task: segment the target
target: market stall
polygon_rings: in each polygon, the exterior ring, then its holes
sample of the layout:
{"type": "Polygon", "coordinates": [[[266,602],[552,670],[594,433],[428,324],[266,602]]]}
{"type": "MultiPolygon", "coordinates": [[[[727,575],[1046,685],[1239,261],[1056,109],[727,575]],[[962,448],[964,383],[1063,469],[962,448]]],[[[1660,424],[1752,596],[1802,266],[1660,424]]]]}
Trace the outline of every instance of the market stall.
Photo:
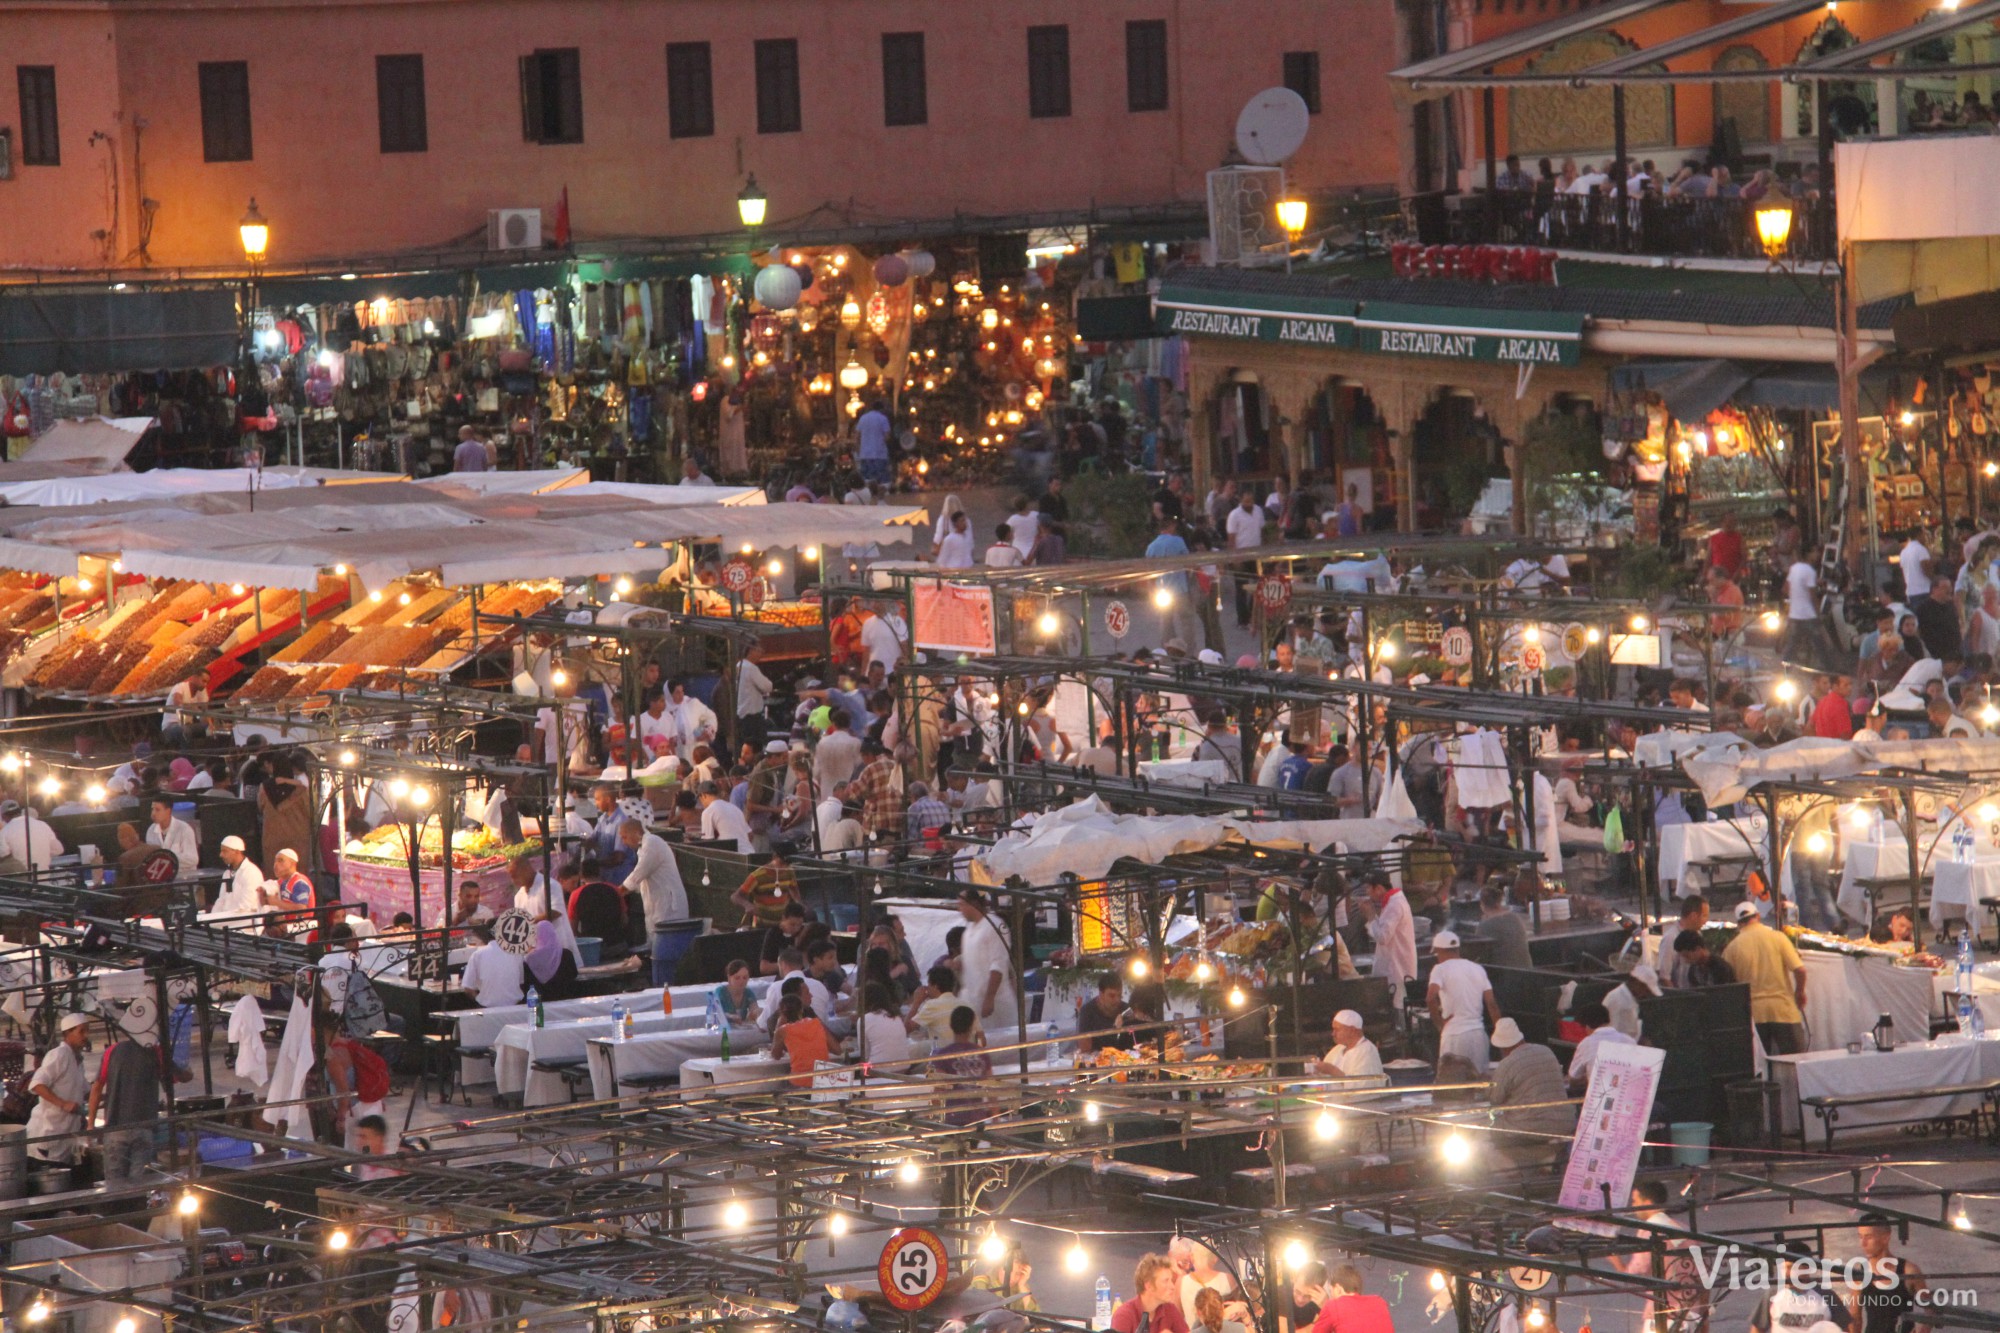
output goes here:
{"type": "Polygon", "coordinates": [[[481,901],[497,914],[512,907],[514,890],[508,878],[508,862],[519,856],[540,858],[542,846],[540,838],[505,846],[493,831],[483,828],[454,830],[451,837],[451,873],[447,878],[440,819],[433,815],[420,826],[416,869],[412,871],[408,839],[410,825],[394,820],[381,824],[362,839],[350,840],[342,850],[341,889],[343,899],[369,903],[371,919],[387,923],[398,912],[410,912],[418,922],[434,925],[448,920],[452,900],[446,884],[478,883],[481,901]],[[413,873],[417,884],[417,894],[412,889],[413,873]]]}

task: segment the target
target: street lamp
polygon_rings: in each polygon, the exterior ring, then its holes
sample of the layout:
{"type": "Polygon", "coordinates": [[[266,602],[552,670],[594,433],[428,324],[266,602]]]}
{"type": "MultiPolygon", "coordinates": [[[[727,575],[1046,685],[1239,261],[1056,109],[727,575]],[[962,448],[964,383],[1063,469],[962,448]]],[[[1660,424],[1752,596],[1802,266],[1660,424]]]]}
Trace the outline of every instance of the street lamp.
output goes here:
{"type": "Polygon", "coordinates": [[[1759,240],[1768,259],[1775,263],[1781,259],[1787,249],[1793,222],[1793,210],[1788,202],[1775,200],[1755,210],[1754,220],[1759,240]]]}
{"type": "Polygon", "coordinates": [[[1287,250],[1286,254],[1287,272],[1291,270],[1292,250],[1299,242],[1307,226],[1309,207],[1304,199],[1293,196],[1287,196],[1279,201],[1276,207],[1277,220],[1287,235],[1287,250]]]}
{"type": "Polygon", "coordinates": [[[246,259],[253,269],[260,267],[264,261],[268,247],[270,227],[267,221],[260,212],[253,196],[239,226],[239,234],[246,259]]]}
{"type": "Polygon", "coordinates": [[[755,177],[752,173],[747,179],[747,183],[736,199],[741,222],[747,228],[760,227],[764,222],[767,214],[768,200],[756,183],[755,177]]]}

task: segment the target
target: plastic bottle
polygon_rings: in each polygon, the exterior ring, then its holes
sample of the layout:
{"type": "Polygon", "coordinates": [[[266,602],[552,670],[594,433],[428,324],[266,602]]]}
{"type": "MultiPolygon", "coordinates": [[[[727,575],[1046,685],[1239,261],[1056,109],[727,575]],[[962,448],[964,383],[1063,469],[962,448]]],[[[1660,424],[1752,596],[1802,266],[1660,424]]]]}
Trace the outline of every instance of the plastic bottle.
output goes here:
{"type": "Polygon", "coordinates": [[[622,999],[615,999],[612,1006],[610,1015],[613,1026],[613,1038],[616,1042],[625,1040],[626,1034],[627,1009],[622,999]]]}
{"type": "Polygon", "coordinates": [[[531,1008],[533,1026],[538,1029],[545,1027],[545,1011],[538,990],[531,984],[526,991],[525,1000],[527,1005],[531,1008]]]}
{"type": "Polygon", "coordinates": [[[1974,1016],[1977,1011],[1968,992],[1960,991],[1957,998],[1956,1013],[1958,1031],[1961,1036],[1973,1037],[1974,1016]]]}
{"type": "Polygon", "coordinates": [[[1059,1048],[1055,1045],[1059,1037],[1058,1027],[1055,1021],[1051,1020],[1045,1024],[1044,1035],[1045,1039],[1049,1044],[1039,1057],[1044,1060],[1055,1060],[1060,1054],[1059,1048]]]}
{"type": "Polygon", "coordinates": [[[626,1009],[619,1025],[619,1041],[629,1041],[635,1033],[635,1017],[631,1009],[626,1009]]]}
{"type": "Polygon", "coordinates": [[[1094,1312],[1091,1327],[1095,1330],[1108,1330],[1111,1326],[1114,1304],[1114,1297],[1108,1276],[1100,1275],[1095,1284],[1095,1297],[1094,1312]]]}
{"type": "Polygon", "coordinates": [[[1983,1040],[1986,1036],[1982,1008],[1968,996],[1966,1000],[1970,1007],[1968,1034],[1975,1040],[1983,1040]]]}
{"type": "Polygon", "coordinates": [[[1957,950],[1955,988],[1961,996],[1968,996],[1972,990],[1974,961],[1970,929],[1960,934],[1957,950]]]}
{"type": "Polygon", "coordinates": [[[663,1014],[673,1014],[673,999],[670,987],[662,987],[661,1005],[663,1014]]]}

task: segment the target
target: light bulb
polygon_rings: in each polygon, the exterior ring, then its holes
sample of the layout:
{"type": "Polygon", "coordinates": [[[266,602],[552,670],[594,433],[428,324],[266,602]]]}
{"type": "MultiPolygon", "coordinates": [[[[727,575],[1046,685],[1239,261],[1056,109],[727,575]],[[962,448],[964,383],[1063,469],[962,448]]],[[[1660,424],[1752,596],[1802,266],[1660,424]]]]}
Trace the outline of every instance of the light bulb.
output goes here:
{"type": "Polygon", "coordinates": [[[25,1320],[30,1323],[40,1323],[46,1321],[50,1313],[50,1307],[44,1299],[38,1297],[28,1308],[25,1312],[25,1320]]]}
{"type": "Polygon", "coordinates": [[[1636,614],[1630,618],[1630,628],[1635,633],[1643,633],[1648,629],[1649,623],[1647,616],[1636,614]]]}
{"type": "Polygon", "coordinates": [[[1760,617],[1762,628],[1768,632],[1777,632],[1781,627],[1782,619],[1779,612],[1775,610],[1766,610],[1760,617]]]}
{"type": "Polygon", "coordinates": [[[410,593],[406,591],[399,595],[398,603],[402,606],[407,606],[412,602],[412,597],[410,593]]]}
{"type": "Polygon", "coordinates": [[[1037,622],[1040,633],[1046,637],[1053,636],[1060,630],[1060,620],[1056,613],[1051,611],[1042,613],[1037,622]]]}
{"type": "Polygon", "coordinates": [[[1308,1247],[1300,1240],[1294,1237],[1286,1243],[1283,1252],[1283,1258],[1286,1268],[1295,1272],[1305,1268],[1311,1257],[1308,1247]]]}
{"type": "Polygon", "coordinates": [[[1101,1116],[1101,1109],[1095,1101],[1088,1101],[1084,1104],[1083,1111],[1084,1117],[1087,1123],[1098,1123],[1101,1116]]]}
{"type": "Polygon", "coordinates": [[[748,1225],[748,1210],[742,1202],[732,1197],[725,1205],[722,1214],[722,1219],[725,1226],[732,1230],[741,1230],[748,1225]]]}
{"type": "Polygon", "coordinates": [[[93,586],[92,581],[87,577],[79,577],[77,580],[78,589],[82,592],[90,592],[93,586]]]}
{"type": "Polygon", "coordinates": [[[809,545],[804,548],[801,553],[804,560],[811,561],[815,561],[819,559],[820,553],[819,548],[815,545],[809,545]]]}
{"type": "Polygon", "coordinates": [[[383,593],[380,589],[372,591],[369,595],[370,602],[380,603],[383,599],[383,593]]]}
{"type": "Polygon", "coordinates": [[[1828,837],[1824,832],[1813,832],[1806,840],[1805,849],[1808,854],[1816,857],[1827,854],[1830,845],[1828,837]]]}
{"type": "Polygon", "coordinates": [[[1444,1273],[1440,1270],[1433,1269],[1429,1276],[1428,1283],[1431,1291],[1440,1292],[1446,1288],[1448,1281],[1444,1273]]]}
{"type": "Polygon", "coordinates": [[[1585,635],[1586,643],[1593,645],[1598,644],[1602,638],[1601,630],[1595,626],[1586,627],[1585,635]]]}
{"type": "Polygon", "coordinates": [[[334,572],[337,577],[346,577],[349,572],[348,566],[344,563],[338,563],[334,568],[334,572]]]}
{"type": "Polygon", "coordinates": [[[1339,1124],[1337,1119],[1331,1111],[1322,1110],[1316,1118],[1314,1127],[1316,1136],[1322,1140],[1330,1140],[1338,1136],[1339,1124]]]}
{"type": "Polygon", "coordinates": [[[241,583],[233,583],[231,589],[232,594],[239,596],[243,595],[246,590],[245,585],[241,583]]]}
{"type": "Polygon", "coordinates": [[[1530,1328],[1543,1328],[1547,1322],[1546,1316],[1539,1306],[1534,1306],[1529,1309],[1526,1315],[1526,1325],[1530,1328]]]}
{"type": "Polygon", "coordinates": [[[1849,826],[1857,832],[1865,832],[1871,827],[1871,815],[1868,809],[1857,804],[1849,810],[1849,826]]]}
{"type": "Polygon", "coordinates": [[[827,1228],[830,1236],[837,1238],[845,1235],[849,1228],[848,1218],[842,1213],[836,1212],[829,1215],[827,1222],[827,1228]]]}
{"type": "Polygon", "coordinates": [[[410,793],[410,785],[407,780],[401,777],[396,777],[389,782],[389,791],[393,799],[401,800],[410,793]]]}
{"type": "Polygon", "coordinates": [[[347,1250],[351,1243],[351,1236],[345,1228],[337,1228],[327,1236],[327,1249],[338,1253],[347,1250]]]}
{"type": "Polygon", "coordinates": [[[1226,998],[1228,1005],[1232,1008],[1242,1008],[1247,1002],[1247,994],[1240,985],[1232,987],[1226,998]]]}
{"type": "Polygon", "coordinates": [[[1975,813],[1981,822],[1990,824],[1996,821],[2000,821],[2000,806],[1990,803],[1984,803],[1978,807],[1975,813]]]}
{"type": "Polygon", "coordinates": [[[1378,645],[1378,658],[1383,661],[1395,661],[1398,655],[1397,645],[1392,641],[1384,640],[1378,645]]]}
{"type": "Polygon", "coordinates": [[[412,804],[420,808],[428,806],[432,799],[432,793],[427,786],[419,785],[412,788],[410,792],[410,799],[412,804]]]}
{"type": "Polygon", "coordinates": [[[1962,1209],[1953,1215],[1951,1224],[1955,1229],[1964,1230],[1970,1230],[1973,1226],[1972,1220],[1966,1212],[1962,1209]]]}
{"type": "Polygon", "coordinates": [[[1082,1274],[1087,1270],[1090,1256],[1079,1241],[1071,1246],[1064,1254],[1064,1266],[1067,1272],[1074,1274],[1082,1274]]]}
{"type": "Polygon", "coordinates": [[[755,549],[753,544],[745,542],[740,546],[740,554],[747,556],[752,555],[755,549]]]}
{"type": "Polygon", "coordinates": [[[1030,704],[1025,700],[1017,704],[1017,714],[1023,717],[1028,717],[1031,712],[1030,704]]]}
{"type": "Polygon", "coordinates": [[[1144,956],[1136,956],[1129,961],[1128,970],[1131,977],[1136,980],[1143,980],[1150,972],[1150,963],[1144,956]]]}
{"type": "Polygon", "coordinates": [[[981,1257],[990,1263],[996,1263],[1005,1257],[1008,1251],[1006,1244],[995,1230],[990,1229],[980,1243],[979,1250],[981,1257]]]}
{"type": "Polygon", "coordinates": [[[87,802],[94,805],[104,802],[108,794],[107,790],[103,785],[93,783],[85,789],[85,797],[87,802]]]}
{"type": "Polygon", "coordinates": [[[124,572],[124,565],[122,559],[116,559],[111,564],[110,568],[113,573],[120,573],[124,572]]]}
{"type": "Polygon", "coordinates": [[[551,672],[551,685],[558,688],[568,685],[569,681],[568,673],[563,668],[557,668],[551,672]]]}
{"type": "Polygon", "coordinates": [[[630,593],[633,586],[631,580],[627,577],[619,577],[614,584],[614,592],[621,597],[630,593]]]}
{"type": "Polygon", "coordinates": [[[1441,1156],[1446,1164],[1454,1167],[1463,1166],[1470,1161],[1472,1154],[1472,1145],[1464,1134],[1454,1131],[1445,1137],[1440,1146],[1441,1156]]]}
{"type": "Polygon", "coordinates": [[[179,1196],[177,1210],[181,1216],[193,1216],[199,1211],[200,1203],[198,1197],[191,1191],[186,1191],[179,1196]]]}
{"type": "Polygon", "coordinates": [[[350,767],[356,763],[357,757],[354,751],[349,748],[340,752],[338,760],[341,766],[350,767]]]}
{"type": "Polygon", "coordinates": [[[0,758],[0,771],[10,774],[19,772],[23,766],[23,760],[18,754],[10,753],[0,758]]]}
{"type": "Polygon", "coordinates": [[[1981,708],[1979,715],[1980,722],[1989,728],[2000,722],[2000,707],[1988,703],[1981,708]]]}
{"type": "Polygon", "coordinates": [[[1798,688],[1795,682],[1787,678],[1776,682],[1773,691],[1774,696],[1779,703],[1789,703],[1796,699],[1798,692],[1798,688]]]}
{"type": "Polygon", "coordinates": [[[128,1316],[118,1320],[114,1328],[114,1333],[137,1333],[138,1325],[136,1320],[128,1316]]]}
{"type": "Polygon", "coordinates": [[[898,1172],[898,1178],[902,1183],[909,1184],[916,1183],[921,1179],[922,1171],[920,1163],[913,1157],[907,1157],[901,1162],[898,1172]]]}
{"type": "Polygon", "coordinates": [[[53,776],[46,776],[39,785],[40,792],[46,796],[55,796],[61,789],[61,782],[53,776]]]}
{"type": "Polygon", "coordinates": [[[780,559],[776,558],[772,558],[766,565],[766,571],[768,575],[775,578],[782,574],[783,567],[780,559]]]}
{"type": "Polygon", "coordinates": [[[1541,641],[1541,631],[1539,626],[1531,624],[1523,629],[1522,636],[1525,642],[1533,644],[1541,641]]]}
{"type": "Polygon", "coordinates": [[[1154,606],[1161,610],[1167,610],[1172,607],[1174,598],[1170,589],[1163,586],[1155,591],[1152,598],[1154,606]]]}
{"type": "Polygon", "coordinates": [[[1206,959],[1201,959],[1197,964],[1194,970],[1194,979],[1198,982],[1206,982],[1212,980],[1214,976],[1214,970],[1212,966],[1206,959]]]}

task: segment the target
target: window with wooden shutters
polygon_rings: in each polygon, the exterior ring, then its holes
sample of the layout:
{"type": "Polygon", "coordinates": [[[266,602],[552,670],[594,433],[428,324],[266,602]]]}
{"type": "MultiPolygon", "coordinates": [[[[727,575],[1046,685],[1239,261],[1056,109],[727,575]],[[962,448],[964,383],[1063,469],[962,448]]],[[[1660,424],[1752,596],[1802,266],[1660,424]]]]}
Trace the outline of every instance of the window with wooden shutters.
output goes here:
{"type": "Polygon", "coordinates": [[[796,39],[768,39],[755,42],[755,67],[758,125],[759,134],[795,133],[802,129],[800,97],[798,44],[796,39]]]}
{"type": "Polygon", "coordinates": [[[60,161],[55,75],[53,66],[18,66],[17,71],[21,123],[22,165],[58,166],[60,161]]]}
{"type": "Polygon", "coordinates": [[[204,160],[210,162],[248,161],[252,159],[252,137],[247,62],[200,62],[198,69],[203,138],[204,160]]]}
{"type": "Polygon", "coordinates": [[[541,144],[571,144],[583,142],[583,124],[579,51],[575,48],[539,50],[520,59],[524,139],[541,144]]]}
{"type": "Polygon", "coordinates": [[[1028,31],[1029,115],[1036,118],[1067,117],[1071,112],[1069,54],[1069,31],[1066,25],[1031,26],[1028,31]]]}
{"type": "Polygon", "coordinates": [[[882,34],[882,52],[885,126],[922,126],[927,123],[927,80],[925,60],[925,41],[923,32],[902,32],[882,34]]]}
{"type": "Polygon", "coordinates": [[[670,138],[710,137],[714,132],[713,89],[710,44],[705,42],[669,43],[667,51],[670,138]]]}
{"type": "Polygon", "coordinates": [[[1305,102],[1310,113],[1318,114],[1321,110],[1319,56],[1318,51],[1296,51],[1283,54],[1283,86],[1298,94],[1305,102]]]}
{"type": "Polygon", "coordinates": [[[385,154],[427,152],[428,146],[423,56],[418,54],[376,56],[380,152],[385,154]]]}
{"type": "Polygon", "coordinates": [[[1169,104],[1167,25],[1164,20],[1139,20],[1126,23],[1126,51],[1128,94],[1128,109],[1131,113],[1166,110],[1169,104]]]}

